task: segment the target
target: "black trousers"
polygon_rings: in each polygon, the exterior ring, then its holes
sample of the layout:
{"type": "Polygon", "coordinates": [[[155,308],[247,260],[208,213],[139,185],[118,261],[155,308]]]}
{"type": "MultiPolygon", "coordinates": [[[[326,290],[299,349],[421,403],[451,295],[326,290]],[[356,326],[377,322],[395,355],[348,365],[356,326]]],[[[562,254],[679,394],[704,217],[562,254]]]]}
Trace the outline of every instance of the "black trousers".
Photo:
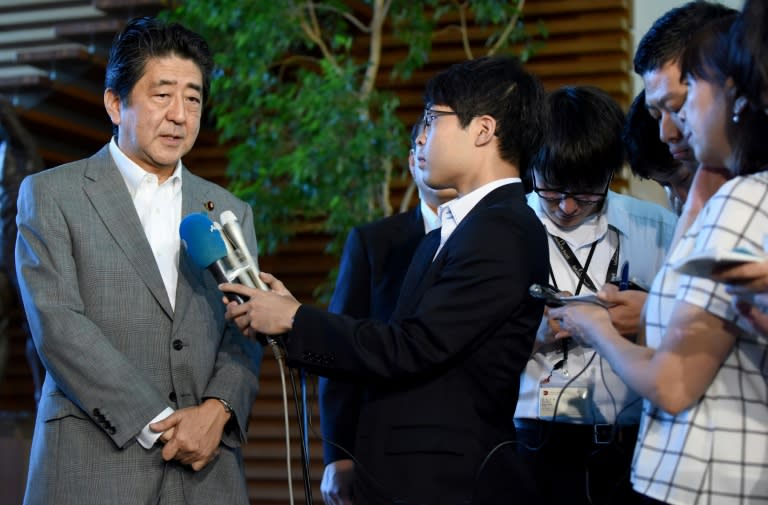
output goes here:
{"type": "Polygon", "coordinates": [[[638,430],[638,425],[614,427],[610,425],[583,425],[564,423],[551,423],[547,421],[515,419],[519,454],[525,459],[534,478],[543,505],[643,505],[645,497],[632,490],[629,478],[631,463],[638,430]]]}
{"type": "MultiPolygon", "coordinates": [[[[413,452],[396,456],[390,455],[386,458],[398,470],[399,480],[390,476],[386,485],[379,475],[371,475],[366,466],[356,464],[352,493],[354,505],[537,505],[541,503],[534,484],[533,478],[526,462],[516,450],[514,443],[509,443],[488,454],[484,465],[468,468],[464,466],[448,467],[445,460],[451,458],[465,459],[467,455],[413,452]]],[[[478,460],[475,454],[472,460],[478,460]]]]}

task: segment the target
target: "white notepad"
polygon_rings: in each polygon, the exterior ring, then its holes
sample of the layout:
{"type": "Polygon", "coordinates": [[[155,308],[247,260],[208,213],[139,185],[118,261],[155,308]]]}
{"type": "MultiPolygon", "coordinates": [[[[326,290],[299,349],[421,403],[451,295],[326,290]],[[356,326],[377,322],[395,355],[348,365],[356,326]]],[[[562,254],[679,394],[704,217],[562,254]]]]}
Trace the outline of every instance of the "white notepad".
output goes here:
{"type": "Polygon", "coordinates": [[[766,257],[741,249],[736,249],[732,250],[709,250],[693,254],[679,261],[673,265],[674,269],[681,273],[688,275],[702,277],[708,277],[712,275],[713,270],[717,267],[726,267],[748,262],[763,261],[766,257]]]}

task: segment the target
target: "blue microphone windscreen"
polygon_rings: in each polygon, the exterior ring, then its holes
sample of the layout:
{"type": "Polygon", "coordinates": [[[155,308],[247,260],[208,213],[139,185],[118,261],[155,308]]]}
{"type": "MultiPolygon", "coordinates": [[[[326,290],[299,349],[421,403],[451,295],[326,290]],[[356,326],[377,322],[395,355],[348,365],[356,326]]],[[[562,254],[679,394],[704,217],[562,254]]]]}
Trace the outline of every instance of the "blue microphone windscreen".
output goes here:
{"type": "Polygon", "coordinates": [[[205,213],[194,213],[186,216],[181,222],[179,231],[181,240],[183,245],[194,264],[200,268],[205,269],[216,261],[227,256],[227,249],[219,230],[215,228],[213,223],[205,213]]]}

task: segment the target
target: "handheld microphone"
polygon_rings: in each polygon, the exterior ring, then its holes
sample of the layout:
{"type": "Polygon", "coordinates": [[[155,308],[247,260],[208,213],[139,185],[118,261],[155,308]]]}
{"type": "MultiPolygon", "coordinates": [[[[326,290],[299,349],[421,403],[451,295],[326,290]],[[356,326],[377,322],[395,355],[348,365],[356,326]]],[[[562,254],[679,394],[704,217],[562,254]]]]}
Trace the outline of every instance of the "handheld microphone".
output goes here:
{"type": "Polygon", "coordinates": [[[227,263],[230,269],[229,277],[236,278],[238,282],[249,287],[255,288],[257,287],[253,281],[251,273],[248,270],[248,264],[244,265],[237,252],[224,233],[221,225],[217,222],[213,222],[213,226],[219,231],[226,248],[226,253],[227,263]]]}
{"type": "MultiPolygon", "coordinates": [[[[195,213],[187,216],[182,220],[179,230],[181,241],[192,262],[201,269],[206,269],[211,272],[215,280],[219,283],[232,282],[233,278],[223,261],[227,256],[227,247],[221,234],[212,221],[203,213],[195,213]]],[[[238,303],[242,303],[246,301],[241,295],[234,293],[225,293],[229,299],[238,303]]]]}
{"type": "MultiPolygon", "coordinates": [[[[221,213],[220,217],[222,233],[225,242],[228,242],[235,254],[230,260],[238,264],[238,269],[242,268],[247,275],[252,279],[253,283],[247,285],[258,288],[263,291],[270,291],[270,289],[264,281],[260,279],[258,263],[255,254],[253,257],[249,250],[243,234],[242,229],[234,213],[230,210],[226,210],[221,213]]],[[[276,340],[271,336],[263,335],[259,340],[270,345],[277,360],[280,361],[285,358],[276,340]]]]}
{"type": "Polygon", "coordinates": [[[223,230],[225,238],[229,240],[235,251],[237,258],[246,269],[250,275],[256,287],[264,291],[269,291],[269,287],[261,279],[259,275],[259,269],[257,259],[251,255],[236,216],[232,211],[226,209],[220,216],[221,226],[223,230]]]}

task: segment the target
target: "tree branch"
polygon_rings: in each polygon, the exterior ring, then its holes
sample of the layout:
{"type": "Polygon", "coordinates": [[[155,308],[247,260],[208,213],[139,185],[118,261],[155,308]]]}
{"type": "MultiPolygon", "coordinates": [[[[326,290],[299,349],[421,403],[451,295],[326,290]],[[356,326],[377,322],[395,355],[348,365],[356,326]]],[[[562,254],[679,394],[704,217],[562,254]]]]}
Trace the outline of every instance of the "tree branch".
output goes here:
{"type": "Polygon", "coordinates": [[[391,0],[374,0],[373,5],[373,14],[370,26],[370,38],[368,63],[361,88],[361,95],[365,97],[369,96],[375,85],[375,81],[377,76],[381,58],[382,34],[383,26],[389,10],[391,6],[391,0]]]}
{"type": "Polygon", "coordinates": [[[321,4],[315,4],[315,10],[324,10],[336,13],[345,19],[359,30],[364,33],[370,33],[370,28],[363,23],[360,19],[348,12],[345,12],[335,7],[329,5],[321,4]]]}
{"type": "Polygon", "coordinates": [[[502,33],[492,48],[487,53],[489,56],[493,55],[500,49],[504,42],[508,38],[515,28],[519,18],[519,16],[523,9],[526,0],[518,0],[515,15],[512,17],[502,33]]]}
{"type": "Polygon", "coordinates": [[[340,71],[340,69],[335,57],[323,40],[322,37],[320,28],[314,10],[314,2],[308,0],[306,3],[307,10],[311,23],[311,27],[302,14],[299,15],[301,20],[300,25],[307,37],[319,47],[325,59],[329,61],[333,67],[340,71]]]}
{"type": "Polygon", "coordinates": [[[467,20],[466,17],[467,2],[459,2],[458,0],[454,0],[456,5],[459,13],[460,19],[460,31],[462,40],[462,44],[466,55],[469,60],[473,59],[473,55],[469,41],[468,36],[467,20]]]}
{"type": "Polygon", "coordinates": [[[286,68],[292,65],[297,64],[297,65],[301,62],[308,62],[313,64],[319,68],[320,66],[320,59],[311,56],[301,55],[290,55],[282,60],[278,61],[273,64],[269,65],[269,69],[279,67],[278,78],[278,82],[283,82],[283,79],[286,68]]]}

